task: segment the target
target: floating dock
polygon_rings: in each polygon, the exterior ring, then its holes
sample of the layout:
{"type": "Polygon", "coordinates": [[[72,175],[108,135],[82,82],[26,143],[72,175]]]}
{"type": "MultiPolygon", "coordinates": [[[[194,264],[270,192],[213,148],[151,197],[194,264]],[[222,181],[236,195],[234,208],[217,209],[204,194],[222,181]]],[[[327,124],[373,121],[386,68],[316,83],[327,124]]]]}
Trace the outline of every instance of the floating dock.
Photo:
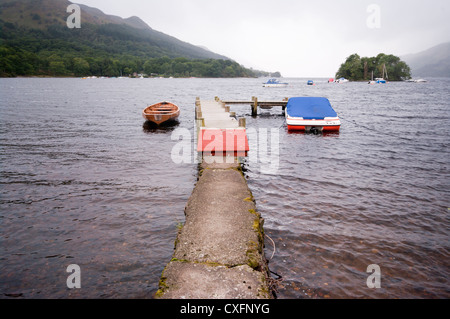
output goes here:
{"type": "Polygon", "coordinates": [[[267,299],[272,297],[269,285],[269,273],[264,251],[264,233],[263,226],[264,220],[256,210],[255,202],[246,182],[238,156],[244,156],[248,150],[248,144],[245,128],[245,119],[236,119],[225,104],[221,100],[203,101],[196,99],[196,117],[198,142],[197,149],[202,159],[200,166],[198,181],[185,208],[186,222],[177,235],[173,257],[163,271],[156,297],[166,299],[267,299]]]}
{"type": "Polygon", "coordinates": [[[198,140],[197,145],[197,150],[203,157],[208,155],[238,156],[246,156],[249,149],[248,141],[245,128],[245,118],[236,120],[234,113],[230,113],[230,108],[217,98],[212,101],[204,101],[196,100],[196,119],[198,140]]]}

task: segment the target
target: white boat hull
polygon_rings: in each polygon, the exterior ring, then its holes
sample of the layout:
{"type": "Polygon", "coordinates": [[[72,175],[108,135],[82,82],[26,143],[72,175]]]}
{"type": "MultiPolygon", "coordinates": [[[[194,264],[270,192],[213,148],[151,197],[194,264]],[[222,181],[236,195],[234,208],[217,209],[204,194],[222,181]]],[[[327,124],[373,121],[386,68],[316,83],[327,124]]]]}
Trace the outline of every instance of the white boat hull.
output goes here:
{"type": "Polygon", "coordinates": [[[263,84],[263,87],[287,87],[288,85],[288,83],[280,83],[276,84],[263,84]]]}
{"type": "Polygon", "coordinates": [[[322,131],[339,131],[341,124],[341,120],[337,117],[326,117],[323,119],[317,120],[319,119],[307,119],[292,117],[286,114],[286,122],[289,130],[293,130],[310,131],[312,127],[322,131]]]}

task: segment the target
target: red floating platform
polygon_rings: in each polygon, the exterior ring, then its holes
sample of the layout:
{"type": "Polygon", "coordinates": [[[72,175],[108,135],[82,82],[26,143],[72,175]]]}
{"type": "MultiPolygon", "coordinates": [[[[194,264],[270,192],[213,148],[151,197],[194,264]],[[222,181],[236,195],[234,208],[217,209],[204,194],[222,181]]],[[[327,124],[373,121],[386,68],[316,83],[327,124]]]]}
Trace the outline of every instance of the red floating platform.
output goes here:
{"type": "Polygon", "coordinates": [[[234,154],[234,156],[247,156],[247,152],[249,151],[249,146],[245,128],[227,129],[201,128],[199,133],[198,140],[197,151],[202,152],[206,155],[227,155],[234,154]]]}

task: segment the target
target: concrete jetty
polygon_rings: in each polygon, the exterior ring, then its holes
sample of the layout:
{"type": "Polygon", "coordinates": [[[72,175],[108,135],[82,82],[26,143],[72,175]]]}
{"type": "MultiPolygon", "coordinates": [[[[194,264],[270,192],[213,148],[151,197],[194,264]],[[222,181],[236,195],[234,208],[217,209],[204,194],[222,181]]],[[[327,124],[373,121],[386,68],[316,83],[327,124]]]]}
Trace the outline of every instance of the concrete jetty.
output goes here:
{"type": "MultiPolygon", "coordinates": [[[[269,273],[264,252],[264,233],[263,226],[264,220],[256,210],[255,202],[246,182],[241,165],[236,154],[238,149],[245,147],[245,143],[233,137],[235,149],[231,149],[231,143],[224,142],[229,146],[223,146],[221,151],[213,154],[200,151],[203,160],[199,167],[199,179],[185,208],[186,223],[179,231],[176,239],[173,257],[163,271],[155,298],[174,299],[267,299],[272,297],[268,282],[269,273]]],[[[229,112],[220,101],[201,101],[197,98],[196,105],[197,130],[241,130],[245,136],[245,128],[229,112]]],[[[198,134],[198,140],[202,139],[204,135],[198,134]]],[[[224,134],[217,140],[226,139],[224,134]]]]}

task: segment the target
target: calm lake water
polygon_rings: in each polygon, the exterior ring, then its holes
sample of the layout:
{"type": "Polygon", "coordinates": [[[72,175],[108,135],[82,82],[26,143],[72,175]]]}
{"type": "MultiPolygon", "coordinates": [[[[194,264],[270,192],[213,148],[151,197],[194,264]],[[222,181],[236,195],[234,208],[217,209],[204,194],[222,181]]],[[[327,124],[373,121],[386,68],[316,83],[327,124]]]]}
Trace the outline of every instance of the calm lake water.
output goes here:
{"type": "Polygon", "coordinates": [[[264,155],[257,162],[245,160],[245,172],[259,211],[265,219],[265,232],[275,243],[275,253],[270,239],[266,239],[266,256],[270,259],[269,268],[283,278],[278,287],[278,298],[450,298],[449,232],[450,196],[449,167],[450,79],[432,79],[427,83],[393,83],[372,86],[365,83],[329,84],[317,78],[315,86],[306,86],[306,79],[287,79],[291,85],[285,88],[262,88],[262,79],[0,79],[0,224],[0,298],[151,298],[157,290],[161,272],[171,258],[178,225],[184,222],[184,208],[196,182],[198,165],[191,163],[175,164],[171,158],[171,150],[179,142],[171,138],[176,129],[185,128],[194,133],[194,97],[249,100],[254,95],[261,100],[275,100],[296,96],[323,96],[328,98],[342,120],[341,132],[337,134],[288,134],[281,108],[261,110],[259,116],[252,119],[250,106],[232,106],[232,111],[247,118],[247,127],[260,130],[277,128],[279,139],[278,169],[266,172],[264,155]],[[141,113],[145,105],[168,99],[181,107],[179,124],[158,129],[145,125],[141,113]],[[81,267],[81,289],[68,289],[66,269],[72,263],[81,267]],[[381,289],[367,288],[367,266],[377,264],[381,271],[381,289]]]}

